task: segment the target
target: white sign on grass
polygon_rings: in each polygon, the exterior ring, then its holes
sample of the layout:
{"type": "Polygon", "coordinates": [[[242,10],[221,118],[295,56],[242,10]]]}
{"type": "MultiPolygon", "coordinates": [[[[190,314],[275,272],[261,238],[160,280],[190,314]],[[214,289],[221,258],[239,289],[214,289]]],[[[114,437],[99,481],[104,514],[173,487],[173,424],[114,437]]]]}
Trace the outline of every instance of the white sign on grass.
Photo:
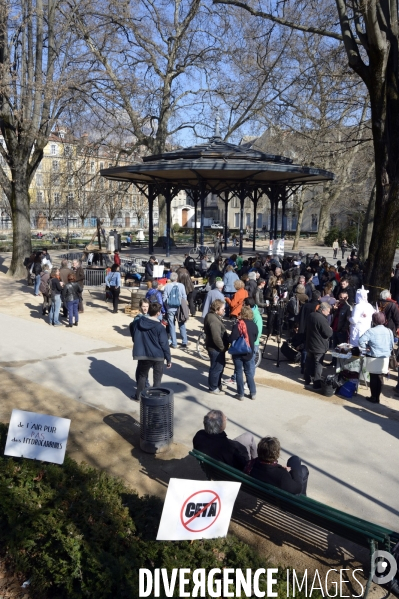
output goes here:
{"type": "Polygon", "coordinates": [[[69,433],[70,423],[69,419],[15,409],[12,412],[4,455],[18,457],[22,457],[60,464],[64,462],[66,446],[69,433]]]}
{"type": "Polygon", "coordinates": [[[157,537],[157,540],[179,540],[208,539],[226,536],[227,534],[233,508],[241,483],[221,481],[201,481],[177,479],[170,479],[157,537]]]}

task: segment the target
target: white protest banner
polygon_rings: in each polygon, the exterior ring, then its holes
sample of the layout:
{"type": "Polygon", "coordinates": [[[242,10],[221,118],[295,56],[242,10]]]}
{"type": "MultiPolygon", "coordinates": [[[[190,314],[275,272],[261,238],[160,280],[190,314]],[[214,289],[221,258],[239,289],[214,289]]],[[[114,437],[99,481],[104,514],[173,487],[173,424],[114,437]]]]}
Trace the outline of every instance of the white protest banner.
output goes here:
{"type": "Polygon", "coordinates": [[[279,256],[283,256],[284,254],[284,238],[282,238],[278,240],[277,249],[277,255],[279,256]]]}
{"type": "Polygon", "coordinates": [[[157,537],[157,540],[179,540],[208,539],[226,536],[227,534],[233,508],[241,483],[221,481],[203,481],[176,479],[170,479],[157,537]]]}
{"type": "Polygon", "coordinates": [[[4,455],[34,459],[59,464],[64,462],[66,446],[69,433],[70,423],[69,419],[15,409],[12,412],[4,455]]]}
{"type": "Polygon", "coordinates": [[[154,264],[153,267],[153,277],[156,278],[162,278],[164,274],[164,265],[160,265],[154,264]]]}

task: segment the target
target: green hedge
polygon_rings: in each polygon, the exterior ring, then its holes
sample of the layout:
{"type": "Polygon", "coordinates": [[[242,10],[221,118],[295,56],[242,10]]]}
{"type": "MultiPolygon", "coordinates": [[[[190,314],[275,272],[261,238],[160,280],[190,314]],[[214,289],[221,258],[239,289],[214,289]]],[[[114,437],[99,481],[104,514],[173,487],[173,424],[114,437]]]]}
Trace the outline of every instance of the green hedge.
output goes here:
{"type": "MultiPolygon", "coordinates": [[[[29,460],[4,457],[7,426],[0,423],[0,545],[15,569],[31,580],[30,592],[34,599],[81,599],[85,598],[108,599],[132,599],[138,596],[138,571],[140,567],[149,568],[165,567],[169,570],[180,567],[201,568],[259,568],[267,566],[258,554],[231,535],[225,539],[188,542],[155,542],[163,503],[157,498],[148,496],[141,498],[118,480],[103,472],[83,464],[79,465],[67,456],[62,466],[29,460]]],[[[279,596],[285,596],[285,571],[281,570],[279,585],[279,596]]]]}
{"type": "Polygon", "coordinates": [[[333,242],[336,239],[338,239],[340,245],[345,238],[348,244],[356,244],[357,240],[357,226],[351,226],[344,229],[340,229],[337,227],[332,227],[329,231],[327,235],[325,236],[324,241],[325,245],[331,247],[333,242]]]}

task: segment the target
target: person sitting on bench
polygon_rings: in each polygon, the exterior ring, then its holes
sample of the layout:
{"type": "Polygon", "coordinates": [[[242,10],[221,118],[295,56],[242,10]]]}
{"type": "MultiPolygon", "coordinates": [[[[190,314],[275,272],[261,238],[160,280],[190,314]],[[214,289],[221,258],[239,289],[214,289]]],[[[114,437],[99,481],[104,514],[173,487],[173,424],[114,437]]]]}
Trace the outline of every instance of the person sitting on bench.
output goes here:
{"type": "Polygon", "coordinates": [[[250,462],[245,469],[245,472],[256,479],[274,486],[293,494],[300,495],[298,494],[306,495],[307,484],[309,475],[308,467],[302,465],[299,457],[293,456],[288,459],[286,467],[278,464],[278,459],[280,455],[280,443],[278,439],[274,437],[265,437],[260,440],[258,444],[258,458],[250,462]]]}
{"type": "Polygon", "coordinates": [[[242,471],[250,460],[257,457],[255,441],[252,433],[244,433],[233,440],[228,439],[225,431],[227,419],[223,412],[219,410],[212,410],[204,416],[204,429],[197,432],[193,439],[193,445],[194,449],[198,450],[214,459],[227,464],[242,471]]]}

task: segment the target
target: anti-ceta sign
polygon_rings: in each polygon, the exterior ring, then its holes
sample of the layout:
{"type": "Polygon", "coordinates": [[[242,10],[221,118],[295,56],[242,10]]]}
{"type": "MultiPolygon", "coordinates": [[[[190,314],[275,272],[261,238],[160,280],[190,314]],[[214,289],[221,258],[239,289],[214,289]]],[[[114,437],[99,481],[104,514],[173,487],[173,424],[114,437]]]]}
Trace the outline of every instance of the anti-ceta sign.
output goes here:
{"type": "Polygon", "coordinates": [[[71,420],[49,415],[30,412],[17,409],[14,409],[12,412],[4,454],[9,456],[33,459],[59,464],[64,462],[66,447],[71,420]]]}
{"type": "Polygon", "coordinates": [[[222,481],[200,481],[177,479],[170,479],[157,537],[157,540],[179,540],[208,539],[226,536],[227,534],[233,508],[241,483],[222,481]]]}

